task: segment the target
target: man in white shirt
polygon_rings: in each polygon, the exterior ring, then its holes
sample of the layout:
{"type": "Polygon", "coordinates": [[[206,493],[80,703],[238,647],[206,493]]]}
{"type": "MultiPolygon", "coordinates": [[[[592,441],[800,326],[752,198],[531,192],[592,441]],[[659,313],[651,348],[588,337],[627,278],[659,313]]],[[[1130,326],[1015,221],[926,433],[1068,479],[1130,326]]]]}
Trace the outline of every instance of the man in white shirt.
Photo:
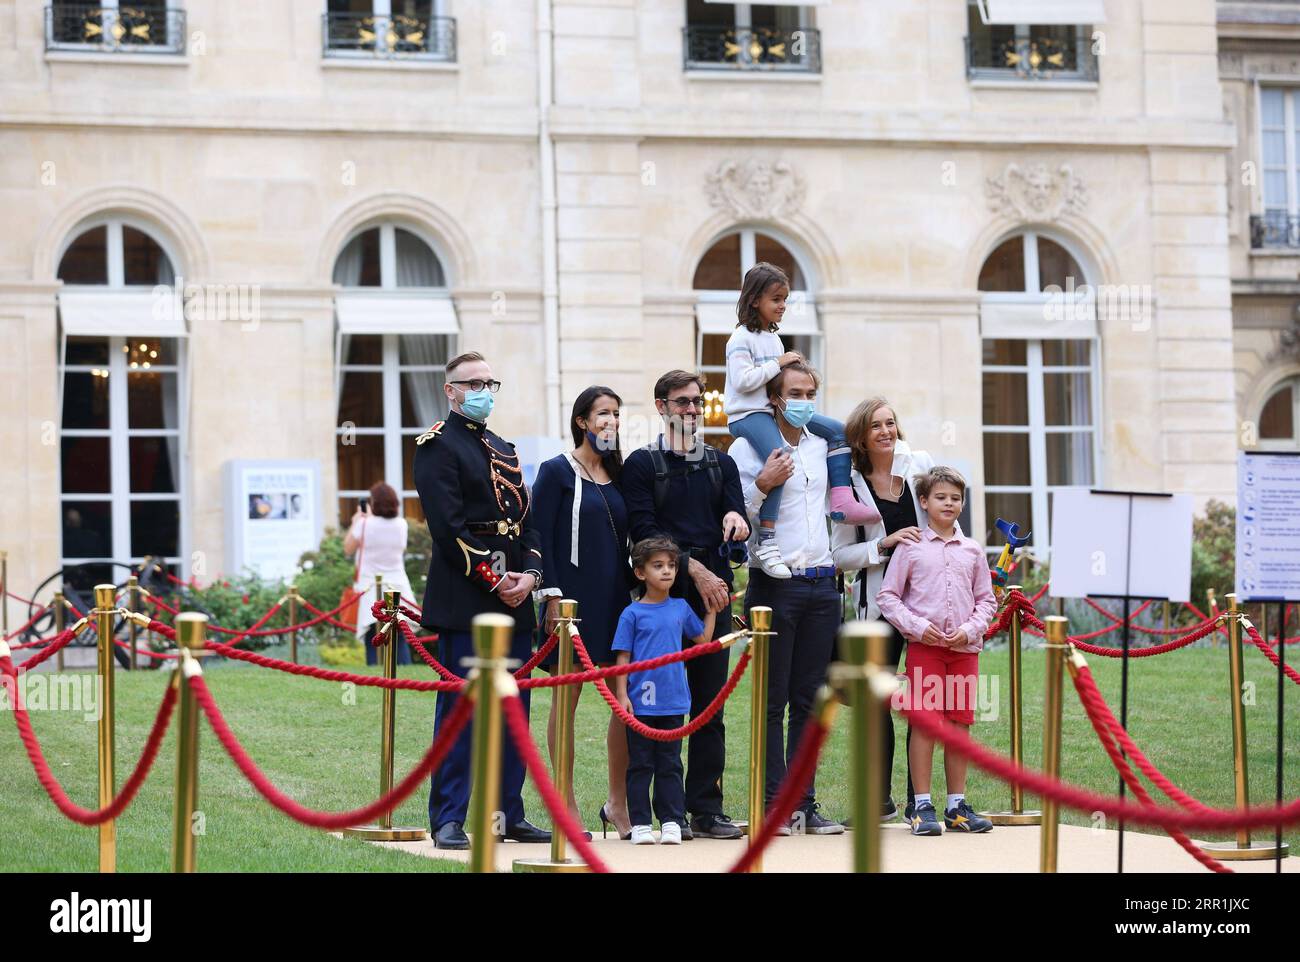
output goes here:
{"type": "MultiPolygon", "coordinates": [[[[776,541],[793,574],[790,579],[773,579],[756,566],[751,566],[744,607],[764,605],[772,607],[775,635],[770,642],[765,800],[770,803],[782,783],[832,656],[840,620],[840,605],[826,517],[828,495],[827,442],[805,429],[814,413],[819,382],[816,372],[802,360],[785,365],[767,385],[768,400],[786,444],[763,462],[749,443],[738,437],[727,451],[737,464],[752,532],[756,530],[759,513],[769,491],[782,484],[780,508],[776,524],[776,541]],[[781,725],[789,705],[788,733],[781,725]]],[[[811,782],[793,822],[794,830],[814,834],[839,834],[844,826],[820,815],[811,782]]],[[[751,553],[756,548],[755,535],[750,542],[751,553]]]]}

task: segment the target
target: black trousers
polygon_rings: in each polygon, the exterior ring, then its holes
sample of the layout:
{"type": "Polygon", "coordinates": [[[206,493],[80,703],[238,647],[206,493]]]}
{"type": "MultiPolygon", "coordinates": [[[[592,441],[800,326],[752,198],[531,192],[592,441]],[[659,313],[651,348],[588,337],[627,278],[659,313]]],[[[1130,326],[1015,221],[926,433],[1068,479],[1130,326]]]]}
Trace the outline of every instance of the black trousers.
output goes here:
{"type": "MultiPolygon", "coordinates": [[[[841,614],[841,602],[834,577],[773,579],[758,569],[751,569],[745,602],[747,611],[758,604],[772,607],[775,637],[770,640],[768,672],[765,801],[770,802],[779,791],[812,709],[817,690],[825,683],[827,669],[833,657],[841,614]],[[788,707],[788,732],[784,730],[788,707]]],[[[801,808],[808,808],[815,800],[814,778],[806,788],[801,808]]]]}
{"type": "MultiPolygon", "coordinates": [[[[627,736],[629,755],[626,779],[629,818],[632,825],[652,825],[652,783],[653,785],[653,813],[662,825],[671,822],[685,824],[685,798],[680,740],[657,741],[639,734],[627,727],[627,736]]],[[[638,720],[650,727],[662,730],[680,727],[683,723],[682,715],[674,716],[638,716],[638,720]]]]}
{"type": "MultiPolygon", "coordinates": [[[[895,735],[893,711],[885,712],[884,736],[885,740],[884,753],[884,794],[887,799],[893,793],[891,785],[895,745],[895,735]]],[[[891,624],[892,634],[889,647],[888,662],[896,670],[901,661],[906,644],[906,640],[899,630],[891,624]]],[[[905,744],[905,755],[907,798],[909,804],[914,801],[914,791],[910,768],[910,745],[911,729],[909,724],[907,730],[905,744]]]]}

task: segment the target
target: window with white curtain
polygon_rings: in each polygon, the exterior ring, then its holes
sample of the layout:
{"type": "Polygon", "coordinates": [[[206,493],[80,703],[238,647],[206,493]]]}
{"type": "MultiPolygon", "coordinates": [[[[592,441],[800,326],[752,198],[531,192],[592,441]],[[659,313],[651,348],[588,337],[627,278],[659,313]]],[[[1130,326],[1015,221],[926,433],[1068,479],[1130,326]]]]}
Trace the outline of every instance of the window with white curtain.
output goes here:
{"type": "Polygon", "coordinates": [[[727,341],[737,324],[736,306],[744,274],[757,262],[768,262],[782,269],[790,279],[791,289],[786,311],[778,333],[786,350],[799,351],[820,373],[822,366],[822,338],[812,293],[808,288],[807,273],[786,244],[769,234],[747,228],[728,233],[713,244],[700,260],[693,281],[697,297],[697,370],[707,375],[706,402],[702,432],[712,444],[725,450],[731,442],[723,402],[726,370],[725,349],[727,341]]]}
{"type": "Polygon", "coordinates": [[[62,324],[60,462],[63,565],[76,567],[64,580],[78,589],[123,579],[106,561],[136,564],[148,557],[183,575],[185,509],[181,447],[183,354],[177,337],[162,336],[151,302],[154,285],[171,285],[174,271],[166,251],[139,225],[116,218],[85,226],[63,252],[57,276],[65,285],[60,294],[60,320],[62,324]]]}
{"type": "Polygon", "coordinates": [[[399,491],[404,516],[419,521],[423,517],[413,479],[414,439],[447,414],[445,372],[458,332],[442,264],[431,245],[413,231],[389,222],[361,230],[345,243],[334,268],[334,281],[343,287],[336,304],[339,319],[337,460],[340,524],[347,526],[358,503],[374,482],[385,481],[399,491]]]}
{"type": "Polygon", "coordinates": [[[981,269],[983,346],[982,373],[986,543],[991,551],[1000,551],[1004,539],[994,526],[999,517],[1032,531],[1032,545],[1038,558],[1048,557],[1052,492],[1061,487],[1096,484],[1098,476],[1098,400],[1096,394],[1098,344],[1092,300],[1069,302],[1077,316],[1060,323],[1049,309],[1048,289],[1073,290],[1084,287],[1085,279],[1077,260],[1063,244],[1030,230],[999,243],[981,269]]]}
{"type": "Polygon", "coordinates": [[[1300,247],[1300,231],[1297,227],[1297,216],[1300,212],[1300,182],[1297,178],[1298,157],[1300,150],[1300,102],[1295,89],[1276,86],[1260,87],[1260,130],[1262,186],[1264,209],[1262,217],[1252,219],[1252,247],[1300,247]]]}

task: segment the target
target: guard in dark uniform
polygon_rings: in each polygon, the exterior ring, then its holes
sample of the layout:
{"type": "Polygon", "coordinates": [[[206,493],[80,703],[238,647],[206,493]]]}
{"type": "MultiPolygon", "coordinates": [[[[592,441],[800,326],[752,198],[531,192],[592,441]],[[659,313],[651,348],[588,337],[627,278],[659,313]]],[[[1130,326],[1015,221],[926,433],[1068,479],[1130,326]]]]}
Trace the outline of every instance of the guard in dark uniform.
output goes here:
{"type": "MultiPolygon", "coordinates": [[[[476,353],[456,357],[448,364],[446,392],[452,412],[416,439],[414,478],[433,543],[423,607],[422,627],[439,634],[439,661],[463,678],[469,672],[463,661],[474,656],[470,630],[475,615],[488,612],[507,614],[516,621],[509,657],[524,662],[531,653],[536,622],[530,593],[541,584],[540,536],[530,516],[530,500],[514,446],[485,428],[495,392],[500,387],[483,357],[476,353]]],[[[432,779],[429,806],[430,830],[437,848],[468,848],[464,827],[470,795],[471,732],[468,725],[432,779]]],[[[551,834],[530,824],[525,818],[521,794],[526,769],[508,737],[504,741],[500,800],[505,838],[525,842],[549,842],[551,834]]],[[[441,691],[437,697],[435,738],[460,696],[441,691]]],[[[529,692],[520,693],[527,711],[529,692]]]]}

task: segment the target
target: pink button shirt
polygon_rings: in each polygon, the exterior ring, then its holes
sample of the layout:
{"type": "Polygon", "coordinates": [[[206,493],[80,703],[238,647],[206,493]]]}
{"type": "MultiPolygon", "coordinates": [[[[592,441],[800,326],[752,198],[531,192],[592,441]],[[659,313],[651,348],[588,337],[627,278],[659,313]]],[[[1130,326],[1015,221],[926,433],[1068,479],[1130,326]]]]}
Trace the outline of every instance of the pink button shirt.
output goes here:
{"type": "Polygon", "coordinates": [[[974,541],[963,536],[959,526],[955,526],[953,536],[945,541],[933,529],[923,528],[920,542],[900,542],[894,549],[877,598],[882,615],[910,641],[919,642],[928,626],[932,625],[943,635],[961,627],[970,641],[950,650],[967,653],[978,652],[983,648],[983,637],[997,609],[988,562],[984,552],[974,541]]]}

